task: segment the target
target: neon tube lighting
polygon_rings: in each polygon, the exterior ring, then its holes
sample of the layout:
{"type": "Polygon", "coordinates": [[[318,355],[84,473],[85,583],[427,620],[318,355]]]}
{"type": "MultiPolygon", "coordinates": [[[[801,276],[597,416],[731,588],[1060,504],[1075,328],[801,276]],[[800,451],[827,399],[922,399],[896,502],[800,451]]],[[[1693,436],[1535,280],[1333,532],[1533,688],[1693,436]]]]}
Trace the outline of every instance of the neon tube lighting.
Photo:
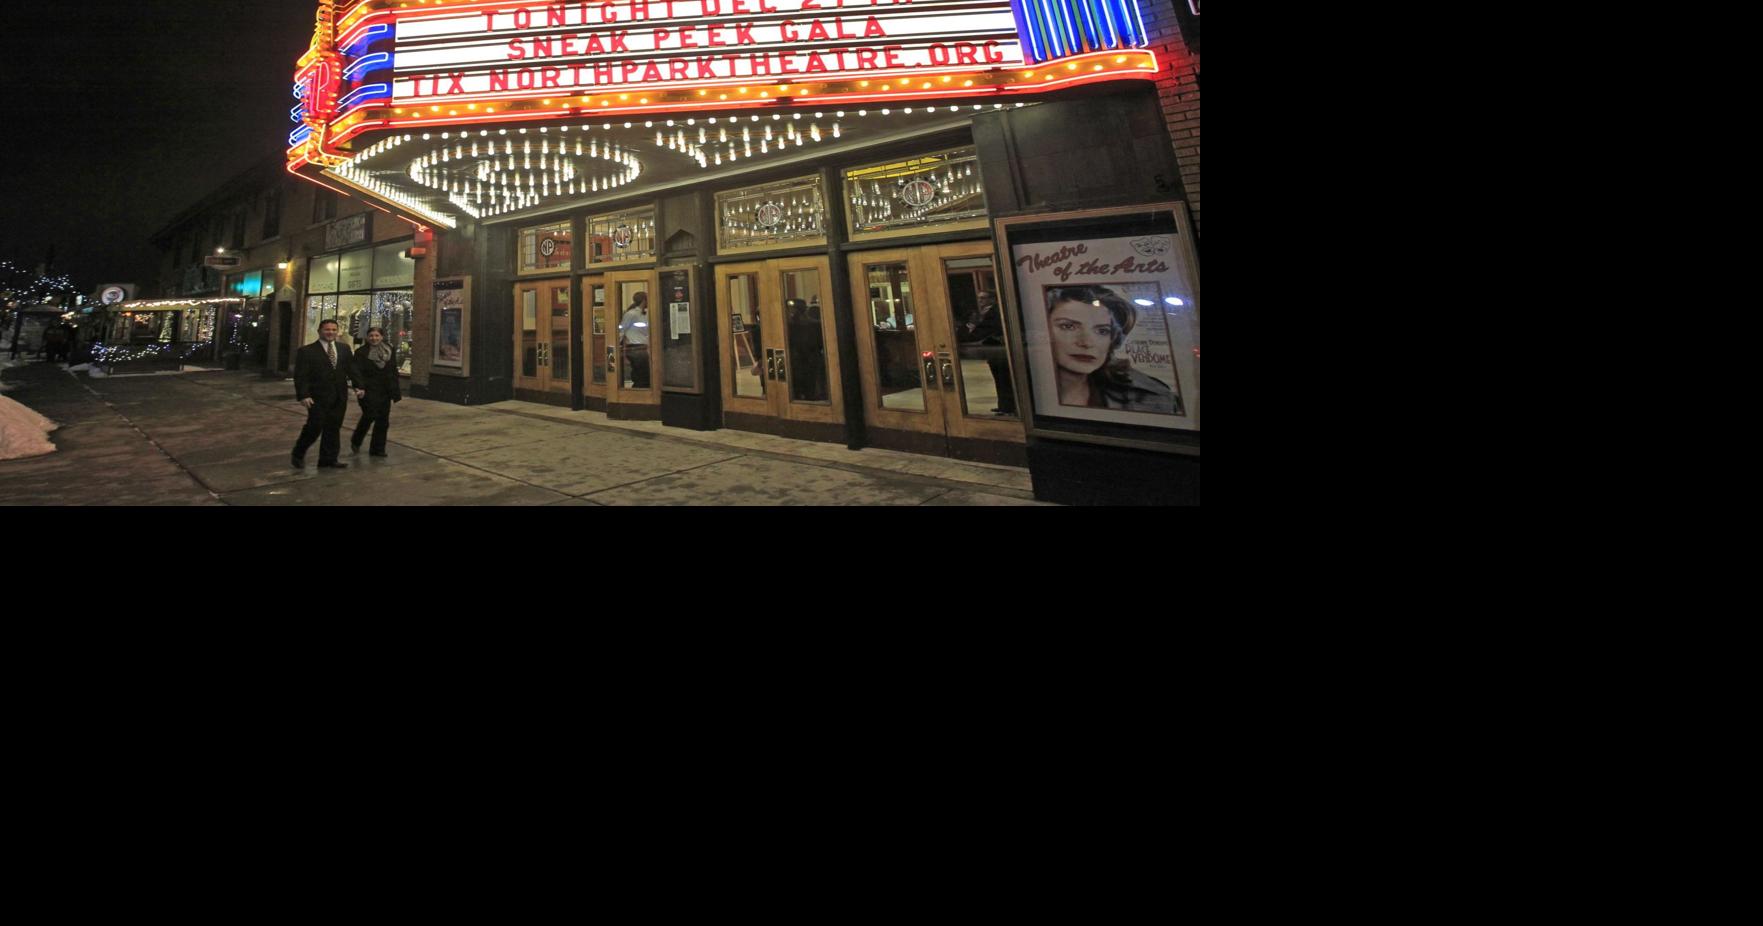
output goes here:
{"type": "Polygon", "coordinates": [[[344,70],[343,75],[345,79],[352,78],[355,74],[372,68],[377,65],[392,65],[392,53],[380,52],[357,59],[344,70]]]}
{"type": "Polygon", "coordinates": [[[378,95],[385,95],[388,99],[391,94],[391,85],[386,83],[377,83],[363,86],[352,92],[338,102],[338,110],[340,114],[359,102],[378,95]]]}

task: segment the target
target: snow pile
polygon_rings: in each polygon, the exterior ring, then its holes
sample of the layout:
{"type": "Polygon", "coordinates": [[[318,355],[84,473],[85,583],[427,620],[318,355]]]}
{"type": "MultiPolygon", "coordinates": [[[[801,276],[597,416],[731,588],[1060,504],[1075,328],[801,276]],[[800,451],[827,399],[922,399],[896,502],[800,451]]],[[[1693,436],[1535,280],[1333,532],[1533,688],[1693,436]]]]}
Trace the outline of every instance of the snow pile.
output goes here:
{"type": "Polygon", "coordinates": [[[47,433],[56,429],[58,425],[28,407],[0,395],[0,460],[9,460],[41,455],[55,451],[56,447],[48,438],[47,433]]]}

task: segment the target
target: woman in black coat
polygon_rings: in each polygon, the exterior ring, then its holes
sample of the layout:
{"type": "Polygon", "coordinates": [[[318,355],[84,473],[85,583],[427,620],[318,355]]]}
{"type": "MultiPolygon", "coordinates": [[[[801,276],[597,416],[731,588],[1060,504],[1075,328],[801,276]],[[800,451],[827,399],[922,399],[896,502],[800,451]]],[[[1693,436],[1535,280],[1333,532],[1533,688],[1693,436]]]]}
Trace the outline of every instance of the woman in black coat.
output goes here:
{"type": "Polygon", "coordinates": [[[385,338],[384,330],[375,326],[367,332],[367,345],[352,354],[354,366],[353,378],[357,387],[366,392],[359,400],[362,416],[351,437],[352,451],[358,453],[362,442],[371,426],[372,438],[370,456],[385,458],[390,405],[402,400],[395,353],[385,338]]]}

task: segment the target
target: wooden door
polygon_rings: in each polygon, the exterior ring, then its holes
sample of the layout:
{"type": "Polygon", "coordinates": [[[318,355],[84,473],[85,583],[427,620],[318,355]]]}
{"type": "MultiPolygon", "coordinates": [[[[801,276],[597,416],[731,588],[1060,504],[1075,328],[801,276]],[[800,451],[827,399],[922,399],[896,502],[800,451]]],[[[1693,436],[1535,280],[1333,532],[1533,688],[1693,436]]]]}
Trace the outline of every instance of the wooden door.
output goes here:
{"type": "Polygon", "coordinates": [[[606,396],[610,404],[660,406],[660,325],[657,304],[659,287],[655,271],[607,272],[603,277],[605,289],[605,355],[607,367],[606,396]]]}
{"type": "Polygon", "coordinates": [[[820,257],[782,259],[717,266],[715,279],[719,298],[718,327],[722,374],[721,387],[725,411],[792,421],[843,424],[841,383],[828,260],[820,257]]]}
{"type": "Polygon", "coordinates": [[[612,314],[614,310],[607,296],[608,290],[603,276],[595,275],[582,279],[582,295],[584,306],[584,323],[581,355],[586,366],[584,373],[584,394],[590,397],[605,399],[613,366],[608,362],[607,349],[609,344],[616,345],[618,316],[612,314]]]}
{"type": "Polygon", "coordinates": [[[1012,384],[1000,316],[990,322],[997,335],[982,338],[987,329],[973,323],[982,300],[992,314],[1000,312],[990,242],[981,242],[861,252],[849,256],[866,422],[873,427],[939,436],[1022,443],[1025,435],[1015,411],[1012,384]]]}

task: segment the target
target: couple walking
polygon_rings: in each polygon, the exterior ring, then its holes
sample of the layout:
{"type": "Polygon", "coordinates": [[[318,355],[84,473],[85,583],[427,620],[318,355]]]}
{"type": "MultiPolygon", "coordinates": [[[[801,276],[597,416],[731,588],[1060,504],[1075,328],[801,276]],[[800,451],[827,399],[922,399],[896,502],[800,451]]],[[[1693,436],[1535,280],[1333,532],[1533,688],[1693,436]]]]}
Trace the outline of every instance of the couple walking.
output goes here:
{"type": "Polygon", "coordinates": [[[308,418],[293,449],[290,463],[296,468],[304,468],[304,455],[314,442],[319,442],[318,468],[342,468],[348,465],[339,461],[340,433],[349,392],[353,390],[363,414],[351,438],[352,451],[357,453],[369,430],[373,430],[370,456],[385,457],[390,405],[402,400],[394,354],[381,328],[369,328],[366,346],[352,353],[347,346],[335,343],[341,328],[335,320],[324,320],[319,327],[319,340],[298,350],[295,366],[296,398],[308,409],[308,418]]]}

